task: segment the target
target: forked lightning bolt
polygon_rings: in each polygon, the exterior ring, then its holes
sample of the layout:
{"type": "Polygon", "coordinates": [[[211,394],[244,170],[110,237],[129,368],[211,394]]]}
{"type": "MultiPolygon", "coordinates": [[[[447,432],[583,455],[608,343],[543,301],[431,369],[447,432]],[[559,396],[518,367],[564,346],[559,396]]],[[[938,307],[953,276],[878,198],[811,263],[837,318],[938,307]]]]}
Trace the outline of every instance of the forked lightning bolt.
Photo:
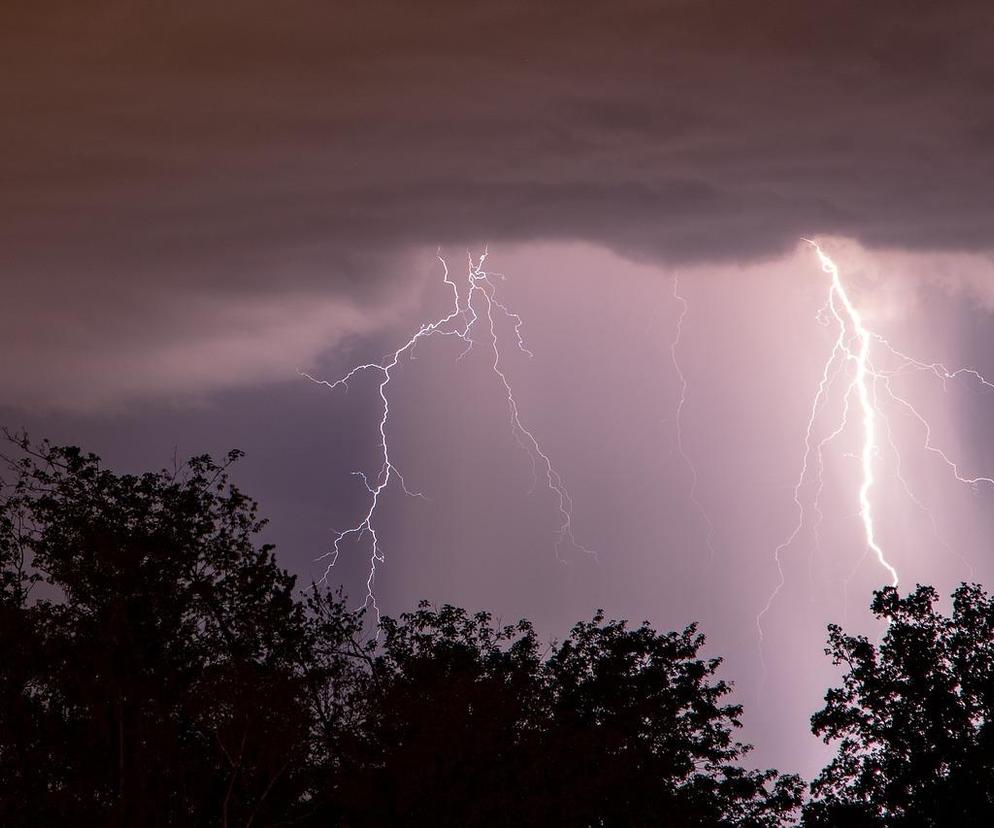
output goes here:
{"type": "Polygon", "coordinates": [[[829,300],[829,307],[843,332],[849,325],[858,344],[854,351],[847,343],[843,345],[846,359],[855,363],[855,373],[850,390],[855,389],[862,415],[863,437],[861,455],[862,479],[859,491],[860,515],[863,523],[866,545],[876,556],[880,564],[891,576],[893,586],[897,586],[899,579],[897,571],[887,559],[877,540],[870,494],[875,481],[874,460],[878,450],[877,441],[877,411],[868,381],[875,378],[870,365],[871,334],[864,326],[861,315],[850,298],[840,276],[838,268],[816,243],[811,242],[819,258],[823,271],[831,276],[832,285],[829,300]],[[841,313],[837,303],[842,305],[841,313]]]}
{"type": "Polygon", "coordinates": [[[880,454],[879,435],[881,423],[896,461],[895,475],[912,502],[927,514],[935,532],[935,519],[914,492],[903,473],[901,460],[889,419],[881,407],[881,396],[917,422],[923,433],[923,447],[940,458],[957,481],[975,487],[983,484],[994,485],[994,477],[969,477],[961,472],[958,464],[932,442],[932,429],[926,418],[904,397],[895,391],[891,378],[911,370],[930,372],[947,385],[949,381],[964,378],[974,380],[987,389],[994,389],[994,385],[972,368],[950,370],[940,363],[919,361],[897,350],[884,338],[868,329],[845,284],[835,263],[816,242],[805,239],[814,248],[823,272],[828,275],[830,284],[826,304],[819,313],[819,319],[836,326],[837,333],[832,350],[824,366],[810,410],[805,432],[801,469],[792,491],[797,520],[791,532],[773,551],[778,581],[756,620],[761,647],[763,639],[763,620],[786,583],[782,557],[804,530],[806,511],[802,491],[814,465],[817,484],[813,506],[817,518],[814,525],[815,541],[823,517],[819,505],[823,484],[824,452],[827,446],[849,428],[852,408],[858,406],[862,436],[859,453],[860,481],[857,497],[866,554],[872,553],[895,587],[899,581],[898,573],[878,540],[872,496],[877,483],[876,464],[880,454]],[[841,399],[841,413],[830,433],[815,444],[814,433],[819,416],[829,402],[832,388],[840,376],[849,380],[841,399]],[[873,359],[873,346],[878,347],[883,355],[898,361],[897,369],[885,370],[876,366],[873,359]]]}
{"type": "Polygon", "coordinates": [[[328,560],[325,579],[338,561],[344,542],[349,539],[359,542],[368,537],[370,555],[364,606],[372,606],[379,617],[374,590],[378,564],[384,561],[377,525],[377,513],[381,497],[395,477],[403,492],[411,496],[424,497],[420,492],[411,492],[391,456],[389,430],[391,412],[389,388],[394,372],[402,358],[413,358],[416,346],[422,340],[436,336],[457,338],[465,345],[456,360],[468,355],[477,344],[477,329],[482,327],[481,335],[492,355],[489,364],[505,395],[510,428],[517,442],[530,458],[535,482],[540,469],[548,488],[554,496],[560,519],[555,545],[558,559],[563,543],[591,555],[595,554],[575,540],[573,529],[573,502],[561,476],[531,430],[524,425],[512,387],[503,366],[498,320],[502,317],[514,327],[515,347],[528,356],[533,356],[525,345],[522,333],[523,320],[497,298],[495,278],[504,278],[501,274],[487,272],[484,267],[487,256],[485,251],[475,260],[469,256],[467,279],[464,293],[450,276],[446,261],[439,255],[444,285],[451,291],[452,303],[448,312],[432,322],[423,324],[416,333],[383,361],[359,364],[338,380],[331,381],[318,379],[304,372],[299,373],[308,379],[331,389],[345,388],[359,374],[371,372],[379,375],[378,394],[381,402],[378,426],[381,461],[379,469],[373,477],[363,472],[353,472],[363,483],[370,496],[368,508],[356,524],[335,534],[331,549],[318,560],[328,560]]]}

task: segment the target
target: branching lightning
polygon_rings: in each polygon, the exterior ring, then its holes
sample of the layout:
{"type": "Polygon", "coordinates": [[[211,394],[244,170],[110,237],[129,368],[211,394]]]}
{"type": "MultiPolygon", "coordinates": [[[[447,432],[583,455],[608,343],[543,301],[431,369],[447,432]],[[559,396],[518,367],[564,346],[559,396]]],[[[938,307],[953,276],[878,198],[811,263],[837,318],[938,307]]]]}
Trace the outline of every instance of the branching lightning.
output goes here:
{"type": "Polygon", "coordinates": [[[988,390],[994,390],[994,385],[973,368],[949,369],[941,363],[920,361],[896,349],[883,337],[868,329],[843,280],[836,264],[815,241],[804,239],[814,248],[823,272],[829,276],[828,298],[817,318],[824,324],[835,325],[837,333],[832,350],[823,368],[806,425],[801,469],[792,491],[797,518],[791,532],[774,550],[777,583],[756,619],[761,649],[764,635],[763,620],[787,582],[782,557],[804,531],[807,512],[802,492],[812,472],[816,483],[812,509],[817,517],[813,526],[815,549],[818,543],[818,531],[823,519],[819,501],[823,490],[824,450],[850,426],[850,412],[858,407],[861,437],[859,454],[860,483],[857,498],[866,555],[871,553],[895,587],[899,582],[898,570],[886,554],[878,538],[873,498],[874,489],[877,484],[876,463],[880,455],[879,434],[882,425],[895,460],[895,474],[909,500],[929,517],[935,536],[947,550],[950,546],[941,540],[934,517],[913,490],[902,470],[902,461],[889,419],[884,412],[882,401],[890,403],[917,423],[923,435],[922,447],[942,460],[957,481],[975,488],[983,484],[994,486],[994,478],[984,476],[968,477],[947,453],[933,443],[931,423],[908,401],[893,388],[892,378],[912,370],[931,373],[942,381],[944,388],[951,381],[961,379],[973,380],[988,390]],[[819,416],[828,404],[832,388],[840,376],[847,379],[839,417],[827,435],[815,444],[814,435],[819,416]],[[886,370],[874,365],[875,348],[885,356],[898,362],[898,368],[886,370]]]}
{"type": "Polygon", "coordinates": [[[897,571],[887,559],[877,540],[872,503],[870,495],[875,482],[874,459],[878,451],[877,442],[877,412],[867,378],[876,379],[869,364],[871,336],[863,323],[861,315],[853,303],[841,279],[838,268],[816,243],[812,242],[824,271],[831,276],[832,283],[829,306],[840,327],[845,331],[847,324],[851,326],[859,347],[854,351],[846,344],[845,349],[846,358],[855,362],[855,376],[850,387],[855,388],[862,414],[863,436],[861,455],[862,479],[859,491],[860,514],[864,528],[866,547],[875,554],[880,564],[890,575],[894,587],[900,581],[897,571]],[[841,302],[845,315],[840,314],[836,299],[841,302]]]}
{"type": "Polygon", "coordinates": [[[353,526],[336,533],[330,550],[318,560],[328,561],[324,576],[325,580],[339,559],[343,543],[349,540],[360,542],[368,536],[370,554],[364,606],[371,606],[379,617],[374,588],[378,564],[385,560],[377,528],[377,514],[382,496],[395,477],[405,495],[424,498],[423,493],[410,490],[392,458],[388,433],[391,414],[389,387],[401,358],[413,359],[417,343],[434,336],[455,337],[465,344],[456,361],[467,356],[478,344],[477,328],[492,357],[489,364],[505,395],[510,429],[517,442],[530,458],[534,485],[540,471],[555,500],[560,520],[555,543],[556,557],[562,561],[561,550],[564,544],[590,555],[596,554],[575,540],[573,528],[573,501],[562,477],[532,431],[525,426],[509,379],[503,365],[498,319],[502,317],[513,326],[516,348],[530,358],[533,354],[525,345],[522,331],[523,319],[497,298],[496,280],[504,276],[484,270],[487,254],[485,250],[478,258],[468,257],[467,281],[464,294],[450,275],[447,263],[441,255],[437,256],[442,269],[443,284],[451,291],[452,303],[448,312],[432,322],[423,324],[415,334],[381,362],[362,363],[335,381],[318,379],[304,372],[299,373],[313,382],[333,389],[346,388],[357,375],[371,371],[379,376],[378,393],[381,403],[378,427],[381,464],[374,477],[360,471],[353,472],[363,483],[370,497],[367,510],[353,526]]]}
{"type": "MultiPolygon", "coordinates": [[[[994,487],[994,476],[969,476],[948,452],[934,443],[932,424],[895,386],[897,377],[913,372],[934,376],[945,387],[956,381],[974,382],[984,391],[994,391],[994,384],[973,368],[950,369],[942,363],[919,360],[895,348],[888,340],[869,328],[836,264],[816,241],[804,240],[810,244],[828,281],[827,298],[815,318],[834,331],[833,344],[819,376],[805,426],[800,471],[791,490],[796,519],[788,535],[772,550],[777,582],[755,620],[762,652],[765,619],[787,583],[783,556],[809,532],[813,541],[809,561],[809,578],[813,581],[813,565],[825,516],[820,504],[825,485],[826,451],[843,434],[858,428],[858,485],[852,497],[860,523],[864,552],[849,577],[870,556],[894,587],[900,582],[898,570],[879,536],[877,490],[893,477],[915,508],[928,518],[935,538],[948,553],[952,547],[941,538],[934,515],[916,493],[905,472],[891,414],[898,413],[910,420],[921,433],[921,448],[941,461],[956,481],[973,488],[994,487]],[[825,414],[832,418],[827,428],[820,422],[825,414]],[[882,477],[879,467],[888,462],[887,474],[882,477]],[[808,528],[809,510],[815,517],[808,528]]],[[[410,488],[394,462],[390,440],[391,384],[400,363],[414,358],[419,342],[432,337],[454,337],[463,343],[456,362],[484,348],[488,367],[504,394],[509,430],[531,462],[533,488],[541,481],[554,500],[559,519],[554,548],[560,562],[563,545],[594,555],[573,536],[573,501],[561,475],[534,434],[525,424],[505,366],[502,332],[513,332],[513,345],[522,355],[533,356],[524,341],[522,318],[498,298],[497,283],[504,275],[486,270],[486,250],[476,259],[469,255],[465,281],[453,279],[445,260],[439,255],[443,283],[452,298],[446,312],[433,321],[422,324],[408,340],[381,361],[358,364],[338,380],[323,380],[301,372],[305,377],[332,390],[346,388],[360,374],[373,373],[378,377],[377,392],[380,400],[378,422],[379,469],[374,473],[353,472],[370,496],[365,510],[351,527],[336,532],[329,551],[319,559],[328,561],[324,575],[327,579],[347,543],[368,544],[369,562],[364,604],[379,613],[374,591],[378,565],[384,561],[378,517],[384,492],[393,484],[410,497],[425,497],[410,488]]],[[[688,382],[680,361],[680,348],[690,306],[674,276],[671,293],[679,309],[669,354],[678,383],[679,395],[675,413],[675,448],[689,474],[689,499],[706,529],[705,543],[714,562],[714,525],[698,494],[699,475],[684,442],[683,419],[688,399],[688,382]]]]}

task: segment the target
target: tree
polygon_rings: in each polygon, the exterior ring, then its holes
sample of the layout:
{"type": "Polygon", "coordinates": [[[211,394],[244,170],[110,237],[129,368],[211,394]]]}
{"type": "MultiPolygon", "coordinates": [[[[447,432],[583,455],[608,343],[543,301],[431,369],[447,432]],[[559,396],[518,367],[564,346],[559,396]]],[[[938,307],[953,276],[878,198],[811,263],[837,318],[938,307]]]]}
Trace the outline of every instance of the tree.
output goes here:
{"type": "Polygon", "coordinates": [[[698,657],[706,638],[692,625],[680,632],[657,633],[647,622],[633,629],[619,621],[606,621],[599,611],[590,622],[579,623],[547,660],[544,679],[549,686],[553,716],[548,749],[556,754],[561,802],[575,825],[738,826],[753,828],[780,825],[799,805],[802,786],[797,776],[781,776],[775,771],[747,771],[737,764],[752,748],[733,739],[733,730],[739,728],[742,706],[724,703],[733,686],[714,678],[722,659],[698,657]]]}
{"type": "Polygon", "coordinates": [[[602,614],[575,626],[569,637],[543,657],[530,623],[500,627],[486,612],[471,616],[449,605],[437,610],[424,603],[417,612],[384,621],[382,649],[375,661],[363,758],[342,781],[347,825],[472,826],[771,826],[780,824],[799,804],[801,784],[796,778],[745,770],[735,764],[749,748],[731,739],[741,709],[721,702],[731,687],[713,678],[720,661],[697,658],[704,639],[692,626],[681,633],[658,634],[647,625],[632,629],[623,622],[605,622],[602,614]]]}
{"type": "Polygon", "coordinates": [[[2,825],[267,825],[318,799],[327,781],[315,779],[314,745],[315,711],[329,699],[329,682],[343,671],[325,649],[355,633],[359,621],[339,611],[309,616],[295,595],[295,579],[277,566],[270,546],[255,544],[262,525],[256,505],[229,482],[226,469],[240,454],[233,451],[222,465],[200,456],[174,471],[121,476],[101,467],[96,456],[15,436],[0,508],[0,812],[2,825]]]}
{"type": "Polygon", "coordinates": [[[738,766],[749,747],[732,739],[742,709],[725,701],[731,686],[715,677],[720,661],[698,657],[704,639],[693,626],[674,634],[605,619],[602,613],[574,627],[566,640],[543,649],[528,621],[500,626],[487,614],[425,604],[398,619],[382,618],[376,638],[366,634],[364,614],[348,608],[342,595],[315,586],[304,594],[257,536],[264,525],[254,503],[229,482],[228,468],[239,452],[218,463],[203,455],[173,470],[135,475],[115,474],[91,454],[7,435],[11,445],[0,487],[0,826],[209,826],[259,828],[274,826],[535,826],[773,828],[800,805],[800,780],[738,766]]]}
{"type": "Polygon", "coordinates": [[[937,591],[924,585],[902,598],[893,587],[875,592],[872,613],[889,623],[881,644],[875,645],[863,636],[848,636],[836,625],[829,627],[828,655],[847,668],[842,686],[828,691],[824,708],[812,717],[813,731],[827,742],[838,742],[838,754],[813,783],[813,799],[804,810],[805,826],[891,826],[901,828],[932,826],[988,826],[994,823],[994,602],[979,586],[963,584],[954,592],[951,617],[936,612],[937,591]]]}

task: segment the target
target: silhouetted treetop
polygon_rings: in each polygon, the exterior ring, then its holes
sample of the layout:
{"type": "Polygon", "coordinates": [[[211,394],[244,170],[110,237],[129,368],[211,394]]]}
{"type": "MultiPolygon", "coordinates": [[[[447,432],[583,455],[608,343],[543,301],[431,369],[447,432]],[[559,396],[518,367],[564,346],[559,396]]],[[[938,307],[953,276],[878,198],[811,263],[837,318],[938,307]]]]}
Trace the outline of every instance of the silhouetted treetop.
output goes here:
{"type": "Polygon", "coordinates": [[[170,470],[134,475],[114,473],[91,454],[9,435],[0,488],[0,824],[7,826],[278,826],[511,826],[772,828],[783,824],[799,807],[802,783],[796,778],[739,766],[749,747],[734,739],[742,708],[727,702],[730,685],[716,676],[720,661],[699,656],[704,639],[694,626],[668,634],[595,615],[556,644],[542,645],[530,623],[499,624],[488,614],[426,604],[396,619],[384,617],[374,638],[363,629],[368,619],[323,587],[301,591],[257,535],[264,524],[255,503],[230,482],[227,469],[241,454],[233,451],[220,463],[202,455],[170,470]]]}
{"type": "Polygon", "coordinates": [[[271,824],[276,815],[286,818],[314,786],[309,777],[314,686],[325,665],[316,659],[304,606],[296,597],[294,578],[277,566],[270,547],[254,542],[261,525],[255,503],[230,483],[226,468],[241,455],[232,451],[221,465],[201,456],[171,471],[118,476],[76,448],[33,444],[21,436],[9,453],[0,503],[0,569],[3,573],[0,630],[0,789],[19,793],[0,797],[0,823],[7,825],[116,825],[271,824]]]}
{"type": "Polygon", "coordinates": [[[988,826],[994,823],[994,602],[978,585],[962,585],[954,592],[951,617],[935,611],[938,594],[932,587],[920,586],[903,598],[893,587],[876,592],[871,611],[889,624],[879,646],[862,636],[849,636],[837,625],[830,626],[828,654],[847,669],[842,686],[828,691],[825,707],[812,718],[813,731],[827,742],[838,742],[838,755],[813,783],[814,800],[805,808],[805,825],[947,826],[988,826]]]}
{"type": "Polygon", "coordinates": [[[377,696],[371,710],[364,759],[343,785],[349,824],[356,825],[512,826],[568,825],[575,826],[779,826],[799,804],[801,784],[796,778],[745,770],[735,764],[749,749],[731,738],[741,707],[722,703],[731,686],[713,678],[720,661],[697,658],[704,639],[693,626],[680,633],[657,633],[646,624],[633,628],[621,621],[606,621],[602,613],[574,627],[567,639],[543,653],[530,624],[498,625],[485,613],[471,616],[449,605],[437,610],[423,603],[417,612],[383,622],[383,645],[373,671],[377,696]]]}

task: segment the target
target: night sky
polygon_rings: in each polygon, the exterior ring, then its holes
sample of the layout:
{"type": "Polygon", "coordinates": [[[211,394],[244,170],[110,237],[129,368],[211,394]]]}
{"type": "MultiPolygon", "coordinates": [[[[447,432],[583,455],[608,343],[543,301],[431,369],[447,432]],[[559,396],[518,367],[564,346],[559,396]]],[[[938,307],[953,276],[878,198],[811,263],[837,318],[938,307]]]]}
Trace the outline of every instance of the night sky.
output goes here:
{"type": "MultiPolygon", "coordinates": [[[[813,400],[836,334],[822,312],[831,282],[803,237],[817,237],[836,260],[868,327],[915,360],[994,375],[994,104],[994,11],[988,2],[675,0],[601,3],[509,2],[23,2],[8,0],[0,13],[0,423],[98,452],[117,470],[157,468],[189,454],[246,450],[235,479],[261,502],[282,563],[308,581],[322,575],[333,534],[360,521],[369,496],[353,472],[379,469],[377,377],[358,377],[347,392],[314,385],[297,372],[334,380],[358,363],[381,360],[452,303],[436,253],[465,281],[468,255],[486,250],[503,303],[521,316],[528,357],[504,316],[498,326],[520,416],[570,488],[575,539],[598,554],[556,544],[558,506],[516,441],[489,352],[442,336],[423,343],[393,373],[389,435],[393,459],[421,500],[389,487],[375,518],[384,552],[375,587],[383,611],[401,613],[421,598],[532,618],[549,637],[596,609],[671,629],[698,619],[746,708],[746,737],[758,745],[754,761],[812,775],[829,753],[808,731],[808,718],[839,674],[822,652],[827,622],[877,635],[866,608],[872,591],[890,578],[866,551],[859,511],[859,415],[823,450],[823,486],[810,476],[798,490],[806,522],[782,554],[785,583],[765,617],[762,649],[755,620],[779,580],[773,554],[799,520],[794,498],[813,400]]],[[[880,415],[873,496],[880,540],[906,587],[929,582],[947,594],[962,579],[989,583],[994,485],[961,483],[931,442],[968,478],[994,474],[994,391],[969,373],[949,380],[886,354],[876,339],[875,364],[932,429],[874,385],[880,415]]],[[[347,544],[328,579],[362,601],[369,549],[347,544]]],[[[829,437],[843,410],[845,376],[828,392],[809,441],[829,437]]]]}

